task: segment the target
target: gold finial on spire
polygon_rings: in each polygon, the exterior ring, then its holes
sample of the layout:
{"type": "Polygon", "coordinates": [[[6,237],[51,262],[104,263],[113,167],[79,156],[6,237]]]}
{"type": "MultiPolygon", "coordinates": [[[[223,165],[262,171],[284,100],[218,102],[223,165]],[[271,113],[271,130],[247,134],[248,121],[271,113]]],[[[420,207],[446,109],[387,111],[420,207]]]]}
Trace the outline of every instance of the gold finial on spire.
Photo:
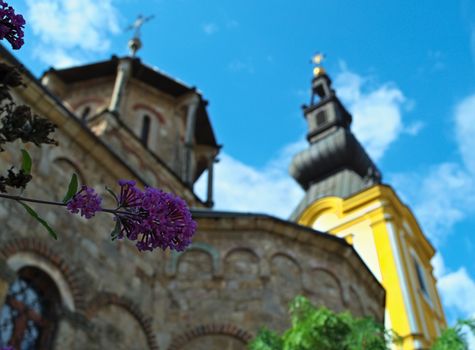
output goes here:
{"type": "Polygon", "coordinates": [[[312,57],[312,61],[311,61],[315,66],[313,70],[313,73],[315,77],[325,74],[325,70],[322,66],[322,63],[325,58],[325,55],[322,53],[317,53],[312,57]]]}
{"type": "Polygon", "coordinates": [[[154,15],[148,16],[146,17],[142,15],[139,15],[136,19],[133,24],[132,24],[126,29],[127,31],[132,30],[134,31],[133,39],[129,40],[129,48],[133,57],[135,56],[137,52],[142,46],[142,42],[140,38],[140,32],[141,28],[144,24],[153,18],[154,18],[154,15]]]}

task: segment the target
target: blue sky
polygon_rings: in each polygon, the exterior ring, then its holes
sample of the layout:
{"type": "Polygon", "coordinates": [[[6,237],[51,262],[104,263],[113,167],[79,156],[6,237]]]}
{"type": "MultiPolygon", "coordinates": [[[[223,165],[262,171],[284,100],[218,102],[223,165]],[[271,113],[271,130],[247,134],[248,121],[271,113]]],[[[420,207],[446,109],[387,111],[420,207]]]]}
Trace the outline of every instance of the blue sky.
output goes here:
{"type": "Polygon", "coordinates": [[[307,129],[299,106],[308,102],[311,73],[310,57],[318,50],[327,54],[325,65],[340,96],[354,116],[353,130],[366,147],[382,171],[385,182],[392,185],[415,212],[426,233],[440,253],[434,261],[448,320],[475,315],[475,239],[472,234],[475,228],[475,116],[475,1],[464,0],[442,1],[337,1],[173,0],[68,0],[25,0],[11,3],[27,17],[26,45],[17,55],[37,76],[51,65],[64,66],[109,58],[112,54],[123,55],[127,54],[126,43],[132,33],[123,31],[139,13],[156,15],[142,30],[144,47],[139,54],[143,61],[199,88],[210,102],[209,110],[218,139],[224,146],[216,174],[216,208],[265,212],[286,218],[303,193],[286,173],[292,154],[306,146],[304,138],[307,129]]]}

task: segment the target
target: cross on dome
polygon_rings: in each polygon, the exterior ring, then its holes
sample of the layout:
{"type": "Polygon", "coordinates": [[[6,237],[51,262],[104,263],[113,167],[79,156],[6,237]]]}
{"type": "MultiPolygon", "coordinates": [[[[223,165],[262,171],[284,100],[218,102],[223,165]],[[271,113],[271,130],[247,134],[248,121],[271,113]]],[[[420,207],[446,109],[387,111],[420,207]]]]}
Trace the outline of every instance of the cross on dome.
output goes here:
{"type": "Polygon", "coordinates": [[[146,16],[144,16],[140,14],[132,24],[125,29],[128,31],[133,30],[134,34],[131,40],[130,39],[128,44],[131,54],[131,56],[134,57],[139,49],[142,47],[142,42],[140,38],[140,31],[143,25],[155,17],[154,15],[146,16]]]}

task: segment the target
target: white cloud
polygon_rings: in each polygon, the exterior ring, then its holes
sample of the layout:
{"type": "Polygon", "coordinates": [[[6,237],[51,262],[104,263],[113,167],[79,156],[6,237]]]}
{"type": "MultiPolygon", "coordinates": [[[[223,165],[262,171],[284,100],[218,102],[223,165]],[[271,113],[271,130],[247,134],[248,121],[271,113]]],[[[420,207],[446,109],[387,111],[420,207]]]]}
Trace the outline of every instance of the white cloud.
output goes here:
{"type": "Polygon", "coordinates": [[[43,61],[52,64],[57,68],[63,68],[68,67],[75,66],[80,64],[82,60],[76,56],[69,53],[67,49],[57,47],[53,48],[48,51],[46,51],[37,47],[34,51],[34,55],[43,61]]]}
{"type": "Polygon", "coordinates": [[[458,144],[464,163],[471,173],[475,175],[475,97],[475,93],[461,101],[455,108],[455,116],[456,136],[458,144]]]}
{"type": "Polygon", "coordinates": [[[437,280],[441,278],[442,276],[446,274],[446,270],[444,261],[440,253],[436,253],[434,257],[433,257],[431,261],[431,265],[433,266],[433,272],[434,276],[437,280]]]}
{"type": "Polygon", "coordinates": [[[269,161],[267,168],[276,169],[283,172],[286,172],[288,177],[291,177],[288,173],[288,168],[294,156],[301,151],[307,148],[309,144],[306,140],[305,135],[302,135],[299,141],[285,145],[280,151],[277,156],[269,161]]]}
{"type": "Polygon", "coordinates": [[[48,64],[69,63],[79,61],[71,52],[77,54],[76,50],[83,52],[101,53],[107,51],[110,45],[109,35],[119,33],[118,13],[111,0],[27,0],[28,9],[27,18],[32,30],[39,40],[36,50],[37,56],[48,64]]]}
{"type": "MultiPolygon", "coordinates": [[[[215,182],[214,187],[216,210],[224,210],[265,213],[283,218],[287,218],[303,197],[304,193],[288,173],[288,166],[293,155],[306,146],[306,142],[299,142],[283,147],[281,152],[264,167],[260,169],[247,165],[225,153],[220,155],[220,162],[215,165],[215,182]]],[[[196,191],[201,194],[206,192],[206,174],[197,182],[196,191]]]]}
{"type": "Polygon", "coordinates": [[[418,218],[429,237],[437,244],[442,243],[452,232],[454,225],[471,215],[475,214],[475,152],[472,152],[475,148],[475,118],[475,95],[471,95],[461,101],[454,107],[455,140],[462,156],[462,162],[445,162],[428,167],[425,171],[392,175],[390,181],[413,207],[418,218]]]}
{"type": "Polygon", "coordinates": [[[342,70],[336,77],[335,82],[335,86],[339,97],[347,102],[352,103],[361,99],[361,92],[362,86],[366,79],[359,75],[355,73],[351,72],[343,65],[342,70]]]}
{"type": "Polygon", "coordinates": [[[219,29],[219,27],[214,23],[205,23],[202,28],[204,32],[208,35],[211,35],[216,33],[219,29]]]}
{"type": "Polygon", "coordinates": [[[416,121],[408,125],[404,128],[403,132],[412,136],[415,136],[419,134],[419,133],[425,126],[424,122],[420,121],[416,121]]]}
{"type": "Polygon", "coordinates": [[[386,83],[375,88],[368,88],[369,79],[361,76],[350,71],[342,63],[342,72],[338,74],[335,80],[335,88],[341,98],[348,107],[353,116],[353,124],[352,129],[362,144],[363,144],[370,155],[376,161],[381,159],[387,149],[399,136],[404,129],[401,111],[407,101],[401,90],[391,83],[386,83]]]}
{"type": "Polygon", "coordinates": [[[434,274],[437,279],[437,286],[441,296],[442,302],[446,308],[449,308],[453,311],[457,311],[458,318],[467,318],[475,316],[475,298],[472,297],[475,295],[475,281],[469,274],[464,266],[460,267],[455,271],[451,271],[446,267],[443,259],[440,254],[436,254],[431,262],[434,268],[434,274]]]}
{"type": "MultiPolygon", "coordinates": [[[[441,255],[439,253],[434,256],[431,262],[434,268],[434,274],[437,280],[437,286],[443,306],[449,313],[449,327],[458,319],[465,319],[475,317],[475,300],[473,297],[475,294],[475,280],[470,276],[465,267],[461,267],[455,272],[448,270],[441,255]]],[[[470,349],[475,349],[475,336],[467,329],[465,329],[470,349]]]]}
{"type": "Polygon", "coordinates": [[[473,297],[475,294],[475,282],[469,275],[465,267],[461,267],[457,271],[448,273],[440,278],[438,282],[438,287],[441,293],[444,304],[447,307],[453,308],[468,317],[475,315],[475,298],[473,297]]]}
{"type": "Polygon", "coordinates": [[[470,213],[470,208],[475,202],[475,185],[473,177],[457,163],[443,163],[430,167],[426,171],[391,175],[389,182],[395,186],[405,201],[409,203],[415,212],[415,214],[428,236],[436,245],[442,243],[450,235],[455,224],[467,217],[470,213]]]}

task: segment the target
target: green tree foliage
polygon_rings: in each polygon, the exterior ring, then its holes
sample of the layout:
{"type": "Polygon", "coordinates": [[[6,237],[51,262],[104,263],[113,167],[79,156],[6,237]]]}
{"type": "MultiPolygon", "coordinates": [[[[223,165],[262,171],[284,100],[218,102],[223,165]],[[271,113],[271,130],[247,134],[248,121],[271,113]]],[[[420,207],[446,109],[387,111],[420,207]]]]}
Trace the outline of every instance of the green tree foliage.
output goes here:
{"type": "Polygon", "coordinates": [[[281,337],[276,333],[263,328],[249,346],[249,350],[362,350],[388,350],[393,336],[371,318],[355,318],[349,312],[335,313],[323,307],[314,307],[306,297],[297,296],[291,304],[290,310],[292,325],[281,337]]]}
{"type": "MultiPolygon", "coordinates": [[[[390,344],[400,342],[399,337],[392,332],[385,330],[384,326],[378,323],[371,318],[355,318],[348,312],[336,313],[323,307],[314,307],[309,300],[302,296],[297,296],[290,305],[291,327],[281,335],[265,328],[261,329],[258,334],[249,345],[249,350],[386,350],[390,349],[390,344]]],[[[455,326],[447,328],[434,343],[430,350],[469,350],[465,330],[470,330],[475,336],[475,319],[458,321],[455,326]]]]}
{"type": "Polygon", "coordinates": [[[447,328],[443,331],[441,335],[435,342],[431,349],[432,350],[468,350],[469,348],[464,331],[464,327],[472,332],[472,334],[475,334],[475,318],[470,320],[461,320],[457,322],[455,326],[447,328]]]}

